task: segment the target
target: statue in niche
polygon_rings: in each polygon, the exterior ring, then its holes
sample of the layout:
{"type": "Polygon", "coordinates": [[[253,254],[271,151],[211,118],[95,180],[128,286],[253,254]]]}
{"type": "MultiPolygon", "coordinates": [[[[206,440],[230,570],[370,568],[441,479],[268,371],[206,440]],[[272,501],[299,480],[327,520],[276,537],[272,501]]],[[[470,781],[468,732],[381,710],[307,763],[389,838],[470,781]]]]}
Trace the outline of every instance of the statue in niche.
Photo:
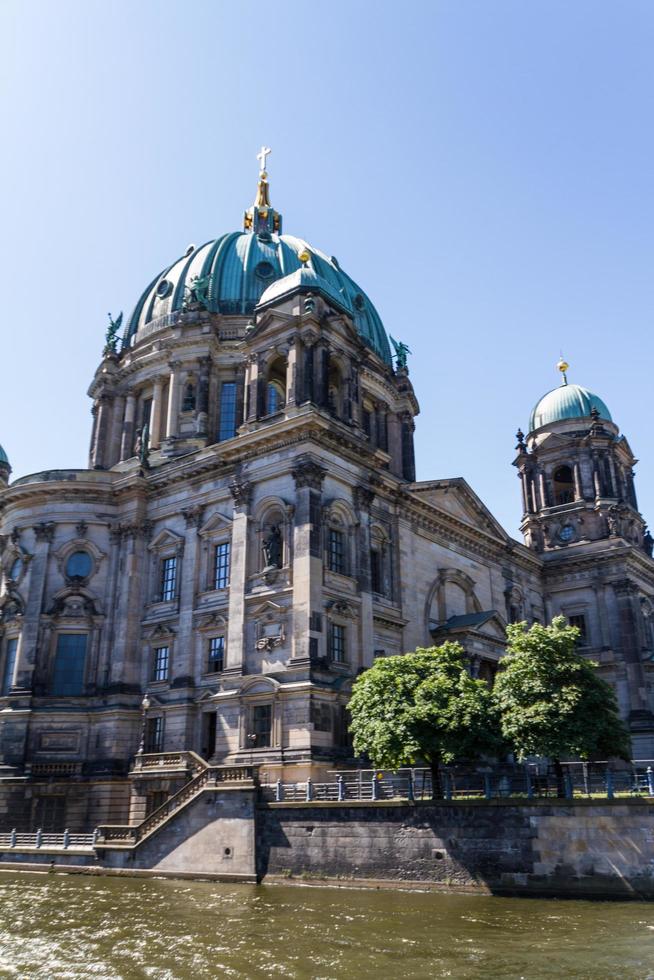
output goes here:
{"type": "Polygon", "coordinates": [[[263,541],[262,548],[264,560],[264,571],[268,569],[282,567],[282,538],[280,528],[276,525],[272,525],[268,534],[263,541]]]}
{"type": "Polygon", "coordinates": [[[185,412],[194,411],[196,407],[196,396],[194,383],[190,382],[185,385],[182,406],[182,411],[185,412]]]}
{"type": "Polygon", "coordinates": [[[137,429],[134,449],[134,453],[138,458],[143,469],[150,469],[149,458],[149,442],[150,440],[149,425],[146,423],[143,429],[137,429]]]}

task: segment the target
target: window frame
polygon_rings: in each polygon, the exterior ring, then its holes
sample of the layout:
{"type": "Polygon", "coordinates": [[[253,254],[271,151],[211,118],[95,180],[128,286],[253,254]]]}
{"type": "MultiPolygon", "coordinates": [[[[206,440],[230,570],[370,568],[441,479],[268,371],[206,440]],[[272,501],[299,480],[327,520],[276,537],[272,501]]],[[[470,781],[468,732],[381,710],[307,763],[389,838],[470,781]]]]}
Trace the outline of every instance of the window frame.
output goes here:
{"type": "Polygon", "coordinates": [[[339,664],[347,664],[347,627],[341,623],[330,621],[328,635],[328,656],[330,661],[339,664]]]}
{"type": "Polygon", "coordinates": [[[225,667],[226,645],[226,639],[224,634],[218,634],[213,636],[208,637],[207,644],[207,666],[206,673],[213,674],[223,673],[225,667]],[[220,641],[219,645],[221,649],[221,653],[220,657],[212,656],[214,649],[214,643],[218,643],[220,641]],[[220,668],[214,665],[220,662],[220,668]]]}
{"type": "Polygon", "coordinates": [[[176,600],[178,596],[178,560],[179,556],[176,554],[160,555],[159,564],[159,602],[171,602],[176,600]],[[173,563],[172,587],[170,584],[170,576],[167,575],[167,569],[170,563],[173,563]]]}
{"type": "Polygon", "coordinates": [[[169,643],[160,643],[152,647],[150,681],[153,683],[162,682],[167,682],[170,676],[171,652],[171,648],[169,643]],[[165,650],[165,657],[160,653],[165,650]]]}
{"type": "Polygon", "coordinates": [[[78,697],[85,696],[87,681],[87,673],[89,657],[89,644],[90,634],[88,630],[64,629],[56,632],[54,647],[54,653],[50,675],[49,693],[52,697],[78,697]],[[64,651],[60,649],[60,641],[65,637],[79,637],[84,639],[84,649],[81,664],[81,671],[78,671],[79,689],[74,691],[58,690],[57,685],[58,665],[60,654],[63,660],[64,651]]]}
{"type": "Polygon", "coordinates": [[[329,571],[337,574],[344,575],[348,575],[348,569],[346,541],[345,533],[343,529],[332,526],[327,526],[327,567],[329,571]]]}
{"type": "Polygon", "coordinates": [[[236,381],[225,380],[221,382],[219,401],[219,412],[217,432],[217,442],[221,442],[236,437],[238,425],[238,393],[236,381]]]}
{"type": "Polygon", "coordinates": [[[153,716],[148,716],[146,720],[145,731],[144,748],[146,753],[163,753],[165,729],[165,720],[163,714],[157,714],[153,716]]]}
{"type": "Polygon", "coordinates": [[[213,591],[219,591],[229,588],[231,575],[231,541],[228,539],[220,541],[216,541],[213,545],[213,591]],[[225,560],[221,561],[220,549],[225,549],[225,560]]]}

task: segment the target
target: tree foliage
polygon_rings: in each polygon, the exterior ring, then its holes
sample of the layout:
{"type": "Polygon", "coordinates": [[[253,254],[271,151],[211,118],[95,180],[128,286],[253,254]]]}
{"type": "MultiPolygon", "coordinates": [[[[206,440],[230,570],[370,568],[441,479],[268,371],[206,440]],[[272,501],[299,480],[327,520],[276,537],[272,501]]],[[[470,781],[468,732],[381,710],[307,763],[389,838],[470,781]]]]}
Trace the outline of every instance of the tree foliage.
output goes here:
{"type": "Polygon", "coordinates": [[[555,762],[569,756],[585,759],[616,756],[629,759],[629,736],[619,717],[616,699],[612,689],[597,673],[597,665],[577,652],[578,629],[569,625],[564,616],[554,617],[550,626],[535,624],[528,628],[526,622],[507,626],[507,650],[494,686],[493,697],[500,713],[502,734],[511,743],[520,760],[529,755],[547,756],[555,762]]]}
{"type": "Polygon", "coordinates": [[[486,682],[472,679],[467,668],[469,661],[459,643],[447,642],[438,647],[418,649],[412,653],[379,659],[355,681],[349,706],[354,747],[356,752],[367,754],[376,767],[394,769],[423,760],[436,770],[440,762],[450,762],[457,758],[475,758],[483,753],[492,754],[500,743],[497,713],[486,682]]]}

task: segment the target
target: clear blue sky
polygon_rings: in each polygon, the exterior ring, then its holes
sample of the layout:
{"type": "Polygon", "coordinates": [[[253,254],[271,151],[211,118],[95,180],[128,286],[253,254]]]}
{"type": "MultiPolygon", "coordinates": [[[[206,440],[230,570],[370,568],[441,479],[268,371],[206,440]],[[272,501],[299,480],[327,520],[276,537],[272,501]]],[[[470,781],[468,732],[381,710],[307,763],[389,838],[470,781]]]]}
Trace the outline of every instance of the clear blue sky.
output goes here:
{"type": "Polygon", "coordinates": [[[562,348],[571,365],[570,378],[600,393],[642,460],[636,472],[641,508],[654,525],[654,463],[650,394],[653,383],[654,244],[653,4],[647,0],[489,0],[256,2],[228,0],[0,0],[0,159],[2,384],[0,388],[0,438],[14,466],[14,478],[40,469],[85,465],[91,419],[86,390],[100,357],[108,311],[128,313],[147,282],[187,247],[240,227],[242,212],[253,200],[260,143],[273,146],[269,167],[273,203],[284,215],[284,228],[336,257],[374,300],[389,331],[412,348],[411,375],[422,409],[417,422],[418,478],[464,476],[509,531],[516,535],[521,501],[513,460],[514,433],[540,395],[558,383],[554,365],[562,348]]]}

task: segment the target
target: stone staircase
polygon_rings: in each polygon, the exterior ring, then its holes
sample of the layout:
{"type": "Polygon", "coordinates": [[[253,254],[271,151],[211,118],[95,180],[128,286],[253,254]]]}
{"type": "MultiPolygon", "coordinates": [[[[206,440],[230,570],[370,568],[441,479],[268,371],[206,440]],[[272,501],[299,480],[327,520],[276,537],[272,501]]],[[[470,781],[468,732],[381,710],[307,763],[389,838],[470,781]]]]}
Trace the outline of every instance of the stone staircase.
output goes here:
{"type": "Polygon", "coordinates": [[[148,815],[141,823],[135,826],[117,826],[107,825],[99,826],[96,831],[96,849],[131,849],[136,848],[158,831],[201,793],[222,788],[242,789],[254,787],[257,783],[257,768],[253,766],[209,766],[196,756],[204,766],[195,776],[161,806],[148,815]]]}

